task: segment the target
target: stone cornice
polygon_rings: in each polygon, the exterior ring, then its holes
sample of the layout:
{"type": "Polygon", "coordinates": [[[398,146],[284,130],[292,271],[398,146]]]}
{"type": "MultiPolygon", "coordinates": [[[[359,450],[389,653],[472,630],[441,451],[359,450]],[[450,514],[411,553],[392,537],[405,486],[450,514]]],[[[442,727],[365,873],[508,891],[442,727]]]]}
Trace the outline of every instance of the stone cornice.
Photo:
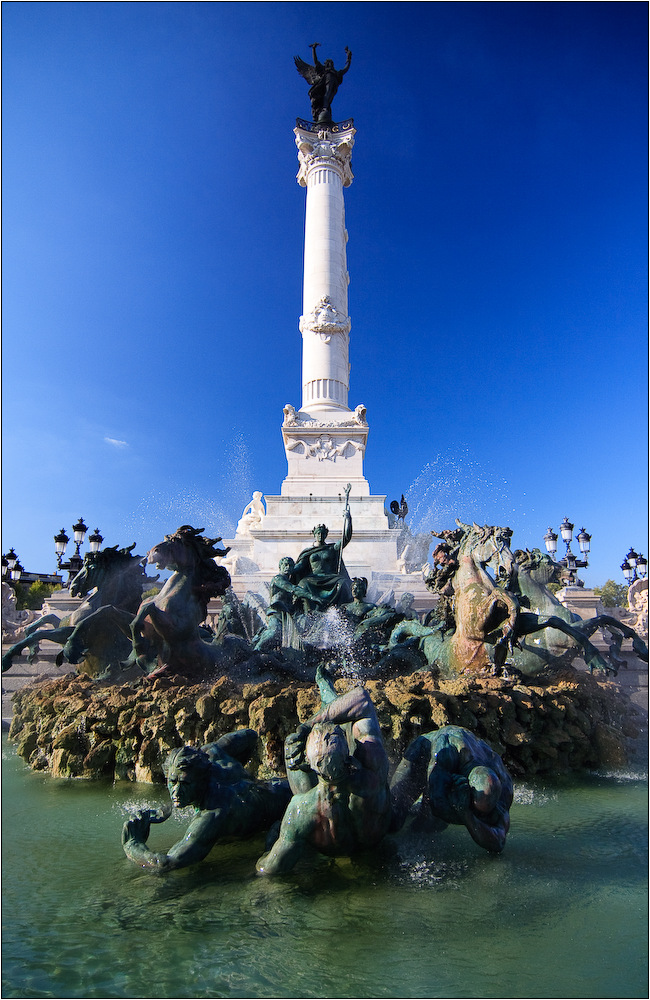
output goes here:
{"type": "Polygon", "coordinates": [[[364,428],[367,433],[366,407],[360,403],[350,415],[350,419],[343,421],[320,421],[303,415],[290,404],[284,406],[283,434],[286,428],[294,429],[297,433],[315,431],[322,429],[333,431],[346,428],[364,428]]]}

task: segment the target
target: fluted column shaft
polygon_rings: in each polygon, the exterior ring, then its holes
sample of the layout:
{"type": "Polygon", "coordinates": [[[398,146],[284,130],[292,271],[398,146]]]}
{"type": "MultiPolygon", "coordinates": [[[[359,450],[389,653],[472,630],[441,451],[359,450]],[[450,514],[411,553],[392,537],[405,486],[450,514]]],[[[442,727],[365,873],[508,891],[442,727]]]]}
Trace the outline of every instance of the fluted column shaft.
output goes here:
{"type": "Polygon", "coordinates": [[[300,166],[298,182],[307,189],[305,228],[303,307],[299,326],[303,336],[302,369],[302,411],[321,415],[334,411],[348,411],[349,371],[349,354],[348,277],[346,251],[347,238],[343,189],[351,183],[350,157],[355,131],[351,123],[344,123],[348,127],[332,126],[341,131],[333,132],[322,130],[316,133],[299,125],[295,130],[300,166]]]}

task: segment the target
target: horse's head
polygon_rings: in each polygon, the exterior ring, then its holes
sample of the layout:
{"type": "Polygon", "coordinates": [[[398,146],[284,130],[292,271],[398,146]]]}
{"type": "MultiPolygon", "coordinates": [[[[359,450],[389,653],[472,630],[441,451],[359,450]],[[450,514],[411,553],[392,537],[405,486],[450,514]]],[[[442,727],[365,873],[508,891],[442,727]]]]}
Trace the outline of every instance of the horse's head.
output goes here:
{"type": "Polygon", "coordinates": [[[132,554],[135,543],[126,548],[108,547],[96,552],[90,552],[86,554],[82,568],[73,579],[70,586],[70,592],[73,597],[83,596],[93,590],[101,591],[114,584],[117,577],[122,577],[126,574],[144,580],[143,561],[142,556],[132,554]]]}
{"type": "Polygon", "coordinates": [[[158,569],[171,569],[177,572],[189,572],[197,562],[197,555],[194,549],[181,535],[180,531],[166,536],[163,541],[158,543],[147,552],[147,564],[155,564],[158,569]]]}
{"type": "Polygon", "coordinates": [[[508,582],[515,568],[514,556],[510,548],[510,543],[512,536],[512,530],[508,527],[472,524],[466,526],[456,518],[456,522],[463,531],[463,537],[460,543],[460,553],[471,557],[475,564],[484,567],[490,567],[498,580],[508,582]]]}
{"type": "Polygon", "coordinates": [[[538,548],[531,550],[516,550],[514,554],[517,572],[520,579],[527,576],[537,584],[544,587],[551,583],[560,582],[560,578],[564,568],[561,564],[557,562],[547,553],[542,553],[538,548]]]}
{"type": "Polygon", "coordinates": [[[212,539],[201,536],[204,529],[196,529],[188,525],[183,525],[172,534],[166,535],[163,541],[152,548],[147,554],[147,562],[156,564],[158,568],[170,569],[182,575],[191,577],[193,585],[204,595],[215,596],[223,594],[230,583],[230,576],[224,567],[216,565],[214,559],[225,557],[230,549],[216,548],[222,537],[212,539]]]}

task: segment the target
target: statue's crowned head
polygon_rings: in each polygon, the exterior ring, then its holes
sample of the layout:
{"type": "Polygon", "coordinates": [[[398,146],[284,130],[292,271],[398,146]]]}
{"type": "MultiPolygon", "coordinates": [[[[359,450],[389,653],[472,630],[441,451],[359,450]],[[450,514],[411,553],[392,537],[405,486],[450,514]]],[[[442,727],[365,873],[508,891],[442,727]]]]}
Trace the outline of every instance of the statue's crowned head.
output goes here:
{"type": "Polygon", "coordinates": [[[368,587],[368,580],[364,577],[356,577],[352,579],[351,588],[352,596],[355,598],[361,599],[366,596],[368,587]]]}
{"type": "Polygon", "coordinates": [[[318,524],[312,529],[312,533],[314,537],[319,544],[323,544],[326,538],[329,533],[327,526],[324,524],[318,524]]]}

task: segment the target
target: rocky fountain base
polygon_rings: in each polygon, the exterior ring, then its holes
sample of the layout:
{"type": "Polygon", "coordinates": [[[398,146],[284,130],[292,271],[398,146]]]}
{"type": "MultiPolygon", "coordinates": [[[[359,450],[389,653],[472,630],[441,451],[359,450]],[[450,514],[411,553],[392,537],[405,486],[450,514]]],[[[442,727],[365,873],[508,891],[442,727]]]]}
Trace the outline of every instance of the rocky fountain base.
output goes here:
{"type": "Polygon", "coordinates": [[[631,640],[635,652],[647,659],[647,646],[632,628],[606,615],[577,621],[545,587],[562,566],[536,551],[509,550],[510,528],[462,524],[442,532],[427,585],[438,603],[423,623],[407,603],[374,605],[367,600],[365,577],[350,581],[340,554],[353,529],[348,509],[341,541],[327,544],[325,525],[315,527],[315,542],[295,560],[285,556],[271,584],[267,606],[256,594],[261,621],[248,635],[244,607],[229,589],[230,575],[214,561],[226,552],[187,524],[149,551],[147,561],[174,571],[159,593],[130,611],[128,583],[140,603],[144,560],[129,549],[107,550],[89,556],[71,588],[90,595],[75,621],[25,638],[2,657],[6,667],[24,647],[54,636],[63,645],[62,658],[79,665],[79,671],[23,689],[15,695],[10,738],[17,741],[17,752],[33,767],[61,776],[164,782],[163,765],[170,751],[184,744],[203,745],[237,729],[251,728],[262,740],[252,768],[258,778],[284,773],[284,739],[318,710],[319,696],[314,680],[318,664],[329,668],[339,692],[363,682],[375,707],[388,754],[396,762],[417,736],[448,725],[461,726],[489,744],[516,777],[570,769],[625,766],[629,744],[644,727],[644,715],[604,677],[618,668],[623,638],[631,640]],[[209,598],[223,596],[223,608],[216,631],[204,627],[209,598]],[[604,626],[613,636],[607,661],[592,644],[589,637],[604,626]],[[568,665],[580,654],[595,673],[587,674],[568,665]]]}
{"type": "MultiPolygon", "coordinates": [[[[36,770],[49,770],[54,776],[164,783],[163,764],[169,751],[187,742],[199,746],[235,729],[249,727],[259,733],[262,748],[250,768],[260,778],[284,773],[283,746],[285,737],[318,708],[318,691],[313,683],[270,679],[248,682],[222,676],[213,681],[192,684],[178,676],[147,677],[136,685],[101,685],[86,675],[71,674],[27,687],[14,695],[14,714],[9,736],[15,741],[18,754],[36,770]]],[[[571,669],[545,682],[524,683],[486,675],[444,680],[427,671],[364,682],[376,707],[388,753],[395,762],[417,735],[450,724],[465,727],[486,741],[500,754],[514,777],[584,768],[624,767],[643,726],[642,714],[611,682],[571,669]]],[[[343,691],[354,683],[353,677],[337,679],[336,690],[343,691]]]]}

